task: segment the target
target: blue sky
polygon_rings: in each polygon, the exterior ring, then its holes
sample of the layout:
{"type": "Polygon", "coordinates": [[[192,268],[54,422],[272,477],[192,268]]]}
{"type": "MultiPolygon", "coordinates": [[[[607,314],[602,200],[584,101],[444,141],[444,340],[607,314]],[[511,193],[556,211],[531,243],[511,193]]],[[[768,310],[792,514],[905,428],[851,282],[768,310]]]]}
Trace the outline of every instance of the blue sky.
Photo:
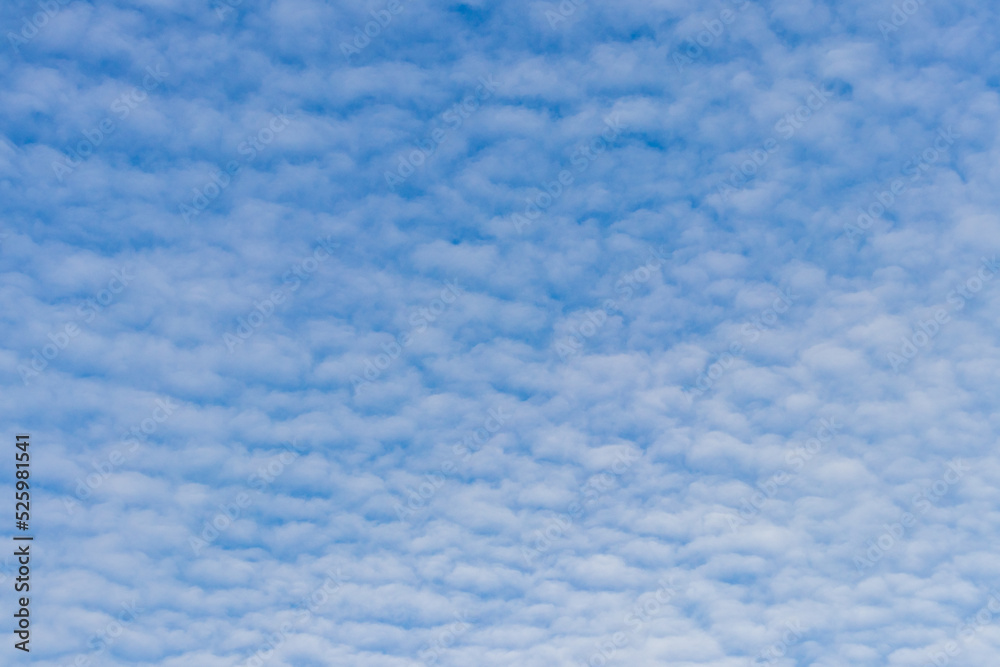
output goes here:
{"type": "MultiPolygon", "coordinates": [[[[991,665],[1000,646],[998,397],[1000,273],[997,10],[991,2],[773,0],[445,3],[416,0],[144,0],[14,2],[3,5],[0,74],[0,285],[5,434],[32,433],[36,578],[32,655],[4,658],[39,665],[258,667],[465,665],[891,666],[991,665]]],[[[0,562],[5,609],[13,605],[11,558],[0,562]]]]}

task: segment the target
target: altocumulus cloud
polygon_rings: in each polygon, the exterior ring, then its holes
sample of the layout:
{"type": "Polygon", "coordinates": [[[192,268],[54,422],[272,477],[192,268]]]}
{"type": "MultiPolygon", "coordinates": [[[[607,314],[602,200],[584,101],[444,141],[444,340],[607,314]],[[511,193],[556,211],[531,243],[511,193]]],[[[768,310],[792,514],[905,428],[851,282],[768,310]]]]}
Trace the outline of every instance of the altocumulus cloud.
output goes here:
{"type": "Polygon", "coordinates": [[[451,665],[809,665],[813,667],[991,664],[997,652],[994,558],[998,525],[996,263],[999,241],[997,8],[992,2],[673,2],[349,3],[318,0],[118,3],[44,1],[3,5],[0,262],[6,434],[32,433],[32,522],[38,547],[31,596],[31,664],[124,666],[451,665]]]}

